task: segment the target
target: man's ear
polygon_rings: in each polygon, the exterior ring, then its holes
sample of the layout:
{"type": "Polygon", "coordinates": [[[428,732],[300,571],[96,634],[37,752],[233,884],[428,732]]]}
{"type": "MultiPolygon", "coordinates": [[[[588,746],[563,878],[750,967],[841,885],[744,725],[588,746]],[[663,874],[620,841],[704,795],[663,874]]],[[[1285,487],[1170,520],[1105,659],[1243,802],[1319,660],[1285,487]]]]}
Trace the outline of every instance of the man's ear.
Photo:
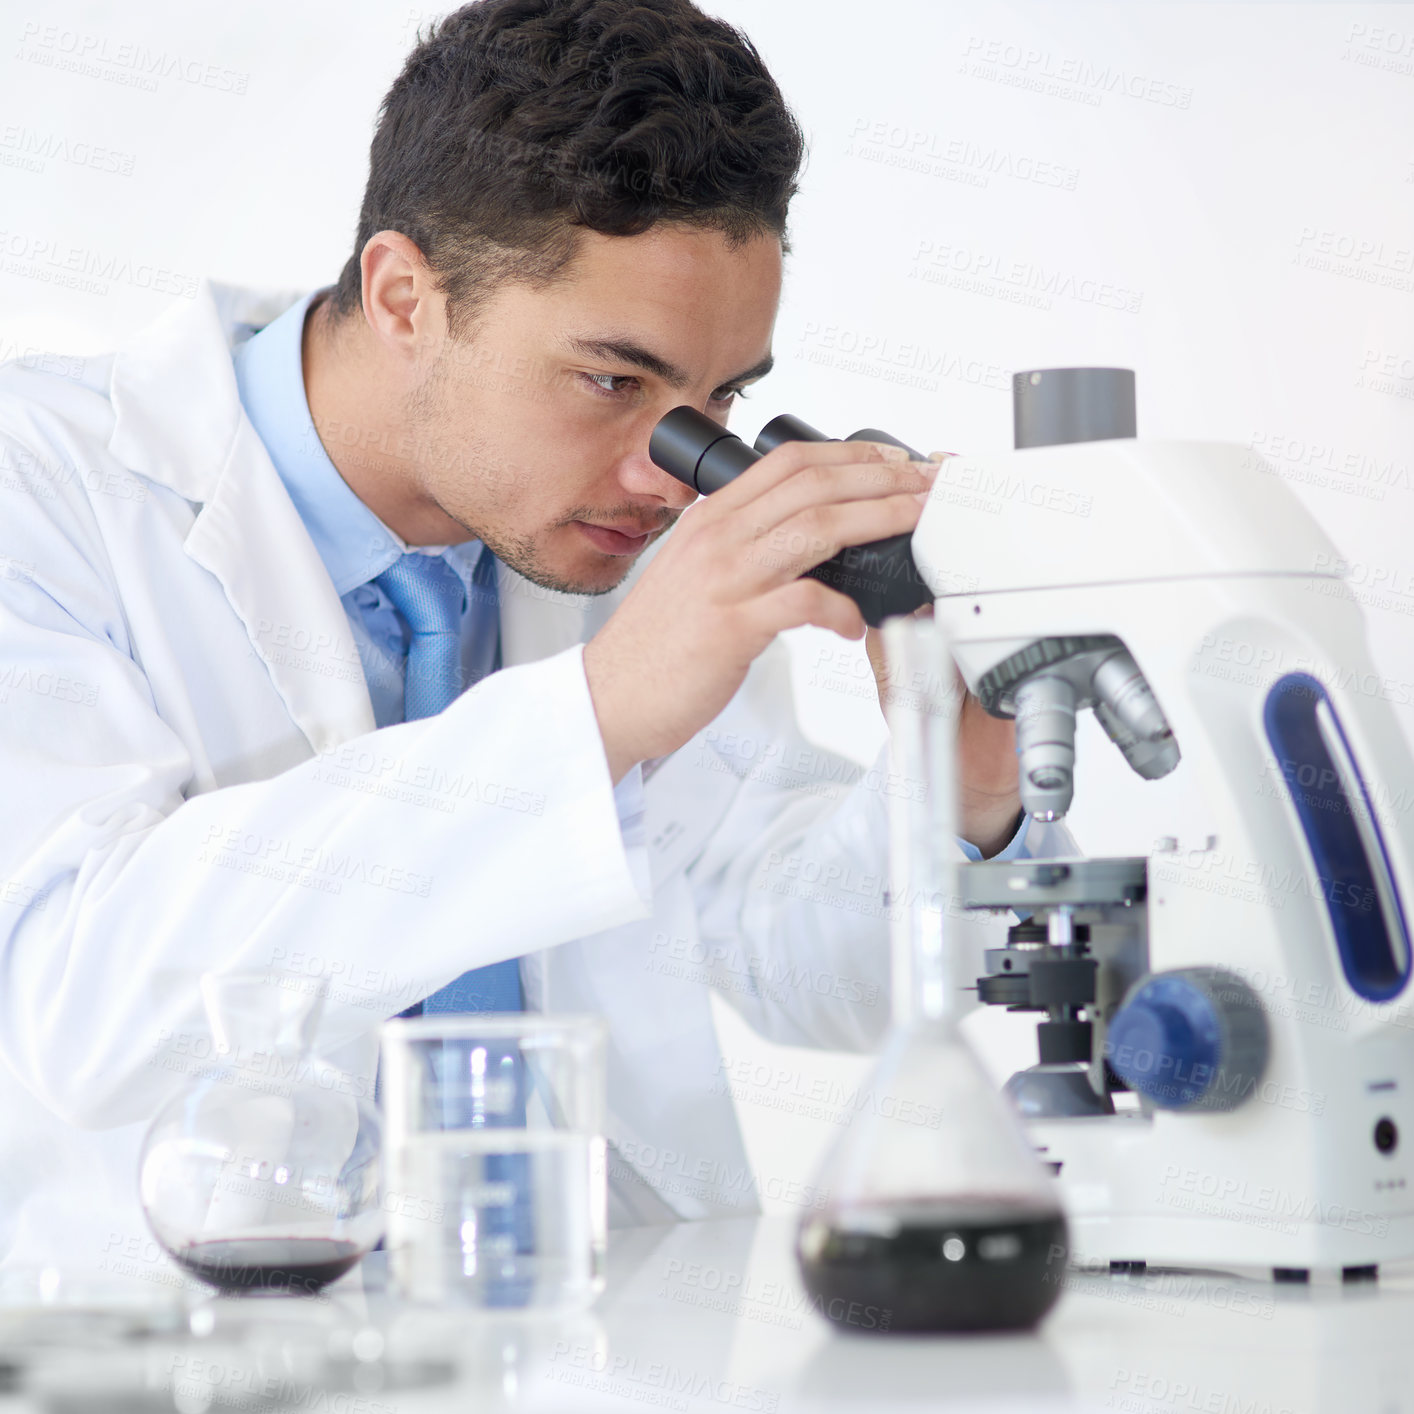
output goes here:
{"type": "Polygon", "coordinates": [[[386,229],[371,236],[360,253],[363,315],[371,332],[389,354],[410,366],[434,362],[446,338],[445,297],[436,287],[432,271],[418,246],[402,233],[386,229]]]}

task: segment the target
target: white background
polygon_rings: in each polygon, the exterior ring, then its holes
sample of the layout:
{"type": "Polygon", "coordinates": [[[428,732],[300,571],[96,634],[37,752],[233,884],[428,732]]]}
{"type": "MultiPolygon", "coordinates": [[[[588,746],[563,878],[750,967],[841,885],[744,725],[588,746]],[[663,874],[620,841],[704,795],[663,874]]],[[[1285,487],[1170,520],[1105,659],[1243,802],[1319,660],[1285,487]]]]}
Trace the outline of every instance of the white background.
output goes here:
{"type": "MultiPolygon", "coordinates": [[[[1414,7],[1399,5],[984,3],[980,0],[720,0],[710,7],[753,37],[795,109],[811,144],[776,340],[778,370],[738,411],[735,428],[749,437],[773,413],[790,409],[834,434],[880,425],[925,450],[982,451],[1010,446],[1009,373],[1016,368],[1109,363],[1137,369],[1140,435],[1221,439],[1256,446],[1316,514],[1346,556],[1365,604],[1373,653],[1407,732],[1414,709],[1414,7]]],[[[200,276],[302,289],[331,282],[349,252],[377,104],[419,30],[443,12],[385,0],[108,5],[6,0],[0,12],[0,358],[97,353],[152,318],[200,276]]],[[[740,1107],[762,1173],[805,1178],[833,1128],[767,1104],[819,1077],[838,1087],[858,1082],[861,1061],[765,1047],[723,1013],[724,1054],[760,1060],[788,1078],[753,1090],[740,1107]]],[[[821,743],[868,761],[883,736],[862,657],[820,634],[795,639],[802,720],[821,743]]],[[[1144,852],[1183,783],[1142,790],[1093,733],[1085,733],[1073,829],[1090,853],[1144,852]]],[[[992,1065],[1026,1061],[989,1033],[992,1065]]]]}

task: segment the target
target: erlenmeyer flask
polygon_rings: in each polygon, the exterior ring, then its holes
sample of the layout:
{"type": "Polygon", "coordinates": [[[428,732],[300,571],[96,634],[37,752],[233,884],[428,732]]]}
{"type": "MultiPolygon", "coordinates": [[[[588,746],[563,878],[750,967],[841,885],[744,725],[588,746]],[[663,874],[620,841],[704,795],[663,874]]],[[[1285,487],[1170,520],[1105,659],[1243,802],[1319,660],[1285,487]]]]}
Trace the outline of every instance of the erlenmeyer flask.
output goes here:
{"type": "Polygon", "coordinates": [[[379,1194],[380,1118],[371,1096],[360,1093],[352,1077],[310,1053],[323,1001],[319,985],[297,975],[237,972],[202,976],[201,987],[217,1061],[160,1110],[147,1133],[140,1157],[139,1186],[145,1215],[158,1242],[183,1269],[221,1290],[313,1293],[350,1270],[375,1243],[383,1230],[379,1194]]]}
{"type": "Polygon", "coordinates": [[[891,684],[887,706],[894,774],[909,787],[890,796],[890,830],[893,937],[893,1019],[870,1082],[871,1104],[859,1113],[828,1155],[817,1183],[827,1203],[801,1221],[797,1250],[804,1282],[818,1310],[838,1326],[863,1330],[934,1331],[1028,1329],[1055,1303],[1066,1267],[1067,1232],[1056,1183],[1042,1166],[1002,1096],[984,1073],[961,1032],[950,919],[954,914],[955,735],[961,696],[946,635],[931,619],[895,618],[884,629],[891,684]]]}

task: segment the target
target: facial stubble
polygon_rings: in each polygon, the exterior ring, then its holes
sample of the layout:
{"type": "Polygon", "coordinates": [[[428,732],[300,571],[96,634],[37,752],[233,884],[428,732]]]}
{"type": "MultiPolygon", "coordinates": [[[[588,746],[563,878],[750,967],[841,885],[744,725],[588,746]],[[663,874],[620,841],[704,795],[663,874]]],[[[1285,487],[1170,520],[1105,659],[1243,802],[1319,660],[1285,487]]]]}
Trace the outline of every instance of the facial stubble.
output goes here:
{"type": "MultiPolygon", "coordinates": [[[[439,435],[448,424],[448,354],[444,347],[421,384],[408,395],[403,410],[407,425],[429,429],[425,458],[419,458],[419,490],[444,513],[489,548],[495,557],[523,579],[554,593],[591,598],[612,592],[622,584],[643,551],[633,556],[602,556],[606,569],[615,561],[623,567],[611,582],[570,579],[546,563],[540,540],[579,521],[595,525],[641,519],[640,509],[628,503],[608,509],[580,505],[536,534],[519,535],[495,529],[496,522],[514,511],[514,490],[530,481],[535,474],[527,468],[509,465],[497,458],[488,442],[439,435]],[[453,466],[486,495],[477,514],[450,500],[462,483],[460,478],[444,487],[430,471],[435,466],[453,466]]],[[[643,549],[654,543],[676,520],[680,512],[664,509],[659,526],[646,538],[643,549]]]]}

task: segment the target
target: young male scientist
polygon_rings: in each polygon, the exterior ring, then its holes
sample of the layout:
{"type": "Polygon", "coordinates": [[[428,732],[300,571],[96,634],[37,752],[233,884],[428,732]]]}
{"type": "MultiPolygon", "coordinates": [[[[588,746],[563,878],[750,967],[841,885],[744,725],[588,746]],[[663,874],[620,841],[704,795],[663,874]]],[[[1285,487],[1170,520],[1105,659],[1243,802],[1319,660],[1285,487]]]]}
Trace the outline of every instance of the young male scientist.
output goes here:
{"type": "MultiPolygon", "coordinates": [[[[197,978],[205,970],[281,968],[328,980],[322,1049],[371,1087],[379,1023],[408,1009],[596,1011],[608,1020],[612,1212],[618,1222],[751,1213],[757,1202],[708,1005],[713,985],[764,1035],[787,1042],[865,1049],[887,1022],[886,763],[849,777],[797,735],[778,633],[808,623],[857,639],[865,629],[853,602],[801,573],[841,549],[914,527],[931,471],[873,443],[787,444],[701,504],[646,454],[655,421],[681,403],[725,420],[735,397],[769,370],[788,209],[803,151],[800,131],[750,42],[683,0],[476,0],[416,46],[382,106],[353,253],[335,285],[298,298],[209,285],[75,380],[11,364],[0,379],[0,665],[0,1246],[12,1262],[97,1260],[144,1242],[135,1166],[143,1125],[205,1054],[197,978]]],[[[970,703],[961,720],[965,852],[1067,852],[1064,833],[1021,822],[1011,732],[970,703]]]]}

